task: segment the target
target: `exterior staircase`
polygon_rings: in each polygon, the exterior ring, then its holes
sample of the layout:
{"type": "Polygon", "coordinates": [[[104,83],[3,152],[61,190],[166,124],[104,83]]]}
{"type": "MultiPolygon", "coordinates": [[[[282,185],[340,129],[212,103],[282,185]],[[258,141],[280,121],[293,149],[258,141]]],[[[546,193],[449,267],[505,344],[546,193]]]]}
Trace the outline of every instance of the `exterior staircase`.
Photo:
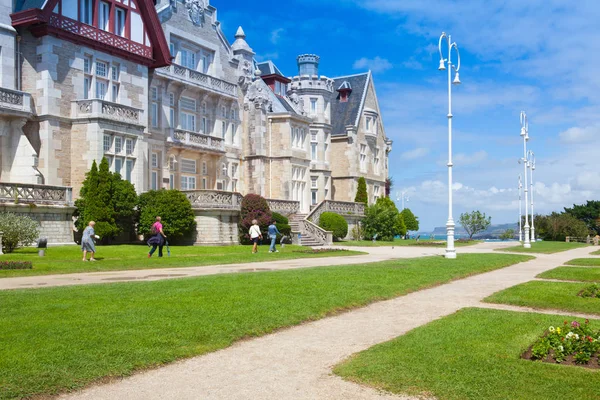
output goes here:
{"type": "Polygon", "coordinates": [[[303,246],[313,247],[320,246],[324,245],[307,232],[302,229],[300,221],[304,220],[308,214],[294,214],[289,217],[289,223],[291,227],[292,232],[301,232],[301,236],[302,235],[300,244],[303,246]]]}

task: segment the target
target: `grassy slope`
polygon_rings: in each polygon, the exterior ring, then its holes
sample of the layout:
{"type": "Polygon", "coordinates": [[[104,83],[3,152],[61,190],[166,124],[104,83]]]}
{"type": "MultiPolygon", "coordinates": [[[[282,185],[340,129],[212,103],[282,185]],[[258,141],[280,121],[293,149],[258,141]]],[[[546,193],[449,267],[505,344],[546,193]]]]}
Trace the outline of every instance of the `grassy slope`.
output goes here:
{"type": "Polygon", "coordinates": [[[600,258],[579,258],[577,259],[573,259],[564,264],[570,265],[591,266],[600,266],[600,258]]]}
{"type": "Polygon", "coordinates": [[[16,398],[37,393],[53,393],[82,386],[101,377],[127,375],[139,369],[170,362],[179,358],[197,355],[225,347],[242,338],[263,335],[277,329],[320,318],[338,311],[401,295],[455,279],[499,268],[529,259],[526,255],[466,254],[455,260],[433,257],[359,265],[315,268],[303,270],[213,276],[153,282],[126,283],[0,292],[0,313],[2,320],[0,343],[9,345],[0,346],[0,398],[16,398]]]}
{"type": "MultiPolygon", "coordinates": [[[[408,246],[431,247],[445,247],[447,242],[443,241],[427,239],[422,239],[418,242],[414,239],[402,240],[398,239],[393,241],[378,241],[374,242],[370,240],[354,241],[353,240],[347,241],[335,242],[334,245],[344,246],[349,247],[353,246],[362,247],[377,247],[400,246],[408,246]]],[[[455,241],[455,247],[461,247],[473,245],[482,242],[477,240],[474,240],[466,242],[460,241],[455,241]]]]}
{"type": "Polygon", "coordinates": [[[587,246],[586,244],[580,243],[543,241],[539,242],[532,243],[530,249],[525,249],[522,245],[510,247],[499,249],[496,251],[508,251],[512,252],[535,253],[539,253],[550,254],[570,250],[576,248],[587,246]]]}
{"type": "MultiPolygon", "coordinates": [[[[600,372],[574,367],[556,365],[519,359],[522,352],[551,325],[561,325],[565,317],[538,314],[476,309],[463,309],[457,313],[414,330],[392,341],[374,347],[361,353],[335,368],[335,372],[347,379],[367,384],[396,393],[423,394],[441,399],[503,400],[508,399],[538,400],[555,399],[598,399],[600,392],[600,372]]],[[[597,330],[600,325],[600,321],[591,321],[597,330]]]]}
{"type": "Polygon", "coordinates": [[[484,299],[485,302],[494,303],[499,303],[543,309],[555,309],[576,312],[594,314],[600,315],[600,299],[588,298],[583,298],[576,295],[583,289],[591,284],[589,283],[569,283],[555,282],[531,281],[496,293],[484,299]]]}
{"type": "Polygon", "coordinates": [[[167,257],[166,246],[164,250],[164,258],[157,258],[157,251],[152,259],[147,258],[149,247],[140,245],[123,245],[119,246],[97,246],[97,262],[82,262],[82,254],[79,246],[62,246],[49,248],[44,258],[38,257],[37,250],[29,248],[21,249],[14,253],[2,256],[2,260],[30,260],[33,264],[33,270],[0,270],[0,278],[5,277],[104,271],[199,266],[269,261],[290,259],[356,255],[366,253],[356,252],[339,252],[306,254],[297,251],[307,251],[306,247],[286,245],[283,249],[278,246],[280,253],[268,253],[268,246],[260,246],[258,254],[251,254],[251,246],[171,246],[171,256],[167,257]]]}
{"type": "Polygon", "coordinates": [[[537,276],[538,278],[553,279],[564,280],[577,281],[600,282],[600,268],[589,268],[567,267],[559,267],[540,274],[537,276]]]}

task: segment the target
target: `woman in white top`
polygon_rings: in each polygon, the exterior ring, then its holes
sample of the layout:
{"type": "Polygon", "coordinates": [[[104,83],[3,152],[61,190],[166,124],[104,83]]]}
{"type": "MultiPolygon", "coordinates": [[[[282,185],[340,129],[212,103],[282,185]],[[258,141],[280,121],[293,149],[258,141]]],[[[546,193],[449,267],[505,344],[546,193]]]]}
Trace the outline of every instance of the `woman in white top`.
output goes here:
{"type": "Polygon", "coordinates": [[[257,251],[258,241],[262,239],[262,235],[256,219],[252,220],[252,225],[249,230],[249,234],[253,244],[253,248],[252,253],[257,253],[257,251]]]}

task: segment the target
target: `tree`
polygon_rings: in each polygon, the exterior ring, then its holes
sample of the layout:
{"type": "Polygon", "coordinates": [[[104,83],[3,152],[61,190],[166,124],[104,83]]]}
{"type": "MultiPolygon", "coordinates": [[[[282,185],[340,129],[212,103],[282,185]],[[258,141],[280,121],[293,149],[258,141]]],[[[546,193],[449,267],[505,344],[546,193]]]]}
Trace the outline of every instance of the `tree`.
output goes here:
{"type": "Polygon", "coordinates": [[[196,230],[195,216],[190,202],[185,194],[177,190],[167,190],[163,189],[155,191],[150,191],[139,195],[138,206],[139,213],[138,234],[151,235],[151,228],[155,221],[157,216],[161,216],[164,232],[170,242],[175,243],[182,240],[193,237],[196,230]]]}
{"type": "Polygon", "coordinates": [[[589,230],[591,232],[595,235],[600,234],[600,225],[598,224],[598,220],[600,217],[600,201],[587,201],[585,205],[575,205],[571,208],[564,208],[565,213],[569,214],[585,223],[589,230]]]}
{"type": "Polygon", "coordinates": [[[393,185],[393,179],[392,177],[388,177],[385,182],[385,195],[386,197],[390,197],[393,185]]]}
{"type": "Polygon", "coordinates": [[[248,233],[249,229],[252,224],[252,220],[256,219],[260,227],[261,232],[265,235],[268,230],[268,226],[273,220],[271,211],[267,201],[262,196],[255,194],[248,194],[242,199],[241,206],[241,211],[239,229],[240,242],[246,244],[250,244],[250,238],[248,233]]]}
{"type": "Polygon", "coordinates": [[[368,204],[368,197],[367,190],[366,181],[364,177],[360,177],[358,180],[358,185],[357,192],[355,198],[355,202],[361,202],[367,204],[368,204]]]}
{"type": "Polygon", "coordinates": [[[589,232],[587,225],[582,221],[576,218],[572,215],[568,213],[558,213],[554,212],[548,216],[536,215],[534,222],[536,231],[536,235],[544,240],[551,241],[564,241],[567,236],[583,238],[587,236],[589,232]]]}
{"type": "Polygon", "coordinates": [[[378,199],[374,205],[367,207],[363,221],[364,234],[365,238],[373,238],[377,234],[377,240],[392,241],[396,235],[406,235],[406,226],[401,214],[398,211],[394,202],[388,198],[383,197],[378,199]]]}
{"type": "Polygon", "coordinates": [[[512,229],[507,229],[501,234],[500,234],[499,238],[502,240],[507,240],[512,239],[515,235],[515,231],[512,229]]]}
{"type": "Polygon", "coordinates": [[[399,213],[402,215],[404,223],[405,223],[407,231],[418,231],[419,229],[419,223],[418,218],[414,215],[410,209],[406,208],[399,213]]]}
{"type": "Polygon", "coordinates": [[[463,227],[469,235],[469,239],[470,241],[475,233],[481,232],[485,230],[490,226],[491,222],[491,217],[486,217],[485,213],[482,214],[479,210],[468,213],[464,213],[460,215],[459,222],[463,227]]]}
{"type": "Polygon", "coordinates": [[[20,246],[27,246],[35,242],[39,236],[39,226],[38,222],[27,216],[17,214],[8,212],[0,213],[0,232],[2,232],[2,244],[4,252],[9,253],[20,246]]]}
{"type": "Polygon", "coordinates": [[[107,158],[102,158],[99,168],[94,160],[91,169],[87,174],[80,191],[80,198],[75,202],[76,210],[74,214],[77,218],[75,224],[80,233],[92,219],[96,222],[95,231],[106,243],[123,231],[132,231],[134,226],[134,218],[137,196],[134,186],[129,182],[121,179],[120,174],[110,172],[107,158]]]}
{"type": "Polygon", "coordinates": [[[332,231],[334,239],[342,239],[346,237],[348,233],[348,224],[344,217],[338,214],[331,212],[325,212],[320,215],[319,220],[319,226],[324,229],[328,231],[332,231]]]}

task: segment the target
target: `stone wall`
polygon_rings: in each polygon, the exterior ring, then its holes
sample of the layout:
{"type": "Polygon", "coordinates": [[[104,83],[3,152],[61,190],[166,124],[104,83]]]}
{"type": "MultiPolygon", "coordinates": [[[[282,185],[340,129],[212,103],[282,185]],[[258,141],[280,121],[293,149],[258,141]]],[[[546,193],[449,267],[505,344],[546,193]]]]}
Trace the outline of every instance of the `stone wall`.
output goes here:
{"type": "Polygon", "coordinates": [[[238,233],[238,225],[240,217],[239,211],[235,210],[206,210],[194,209],[197,234],[193,245],[235,245],[239,244],[238,233]]]}
{"type": "Polygon", "coordinates": [[[72,215],[75,207],[43,205],[15,204],[0,204],[0,212],[11,212],[16,214],[25,215],[34,219],[40,223],[40,237],[47,238],[49,244],[74,244],[73,233],[73,226],[72,215]]]}

